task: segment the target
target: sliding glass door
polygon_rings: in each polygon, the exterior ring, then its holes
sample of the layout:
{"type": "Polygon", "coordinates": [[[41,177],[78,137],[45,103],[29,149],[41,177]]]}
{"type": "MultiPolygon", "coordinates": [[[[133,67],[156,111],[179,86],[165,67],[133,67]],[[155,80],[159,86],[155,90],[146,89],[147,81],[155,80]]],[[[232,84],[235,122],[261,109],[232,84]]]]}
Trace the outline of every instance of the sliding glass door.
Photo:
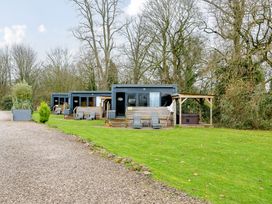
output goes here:
{"type": "Polygon", "coordinates": [[[160,92],[150,92],[150,107],[159,107],[160,105],[160,92]]]}

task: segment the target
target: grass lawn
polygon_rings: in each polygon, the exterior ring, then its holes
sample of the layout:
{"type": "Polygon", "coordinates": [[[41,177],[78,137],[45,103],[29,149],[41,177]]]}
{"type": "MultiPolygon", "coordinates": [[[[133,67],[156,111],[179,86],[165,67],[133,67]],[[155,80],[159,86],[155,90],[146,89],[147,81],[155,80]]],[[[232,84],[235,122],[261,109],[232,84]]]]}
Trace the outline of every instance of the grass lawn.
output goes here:
{"type": "MultiPolygon", "coordinates": [[[[113,153],[125,157],[129,157],[138,163],[143,164],[151,169],[153,177],[171,186],[186,192],[191,195],[215,203],[272,203],[272,131],[247,131],[215,128],[211,129],[205,128],[179,128],[164,130],[138,130],[98,127],[104,125],[104,121],[84,121],[64,120],[62,116],[55,116],[51,115],[48,125],[57,128],[66,133],[77,135],[84,139],[91,141],[113,153]]],[[[34,114],[34,118],[37,119],[37,114],[34,114]]]]}

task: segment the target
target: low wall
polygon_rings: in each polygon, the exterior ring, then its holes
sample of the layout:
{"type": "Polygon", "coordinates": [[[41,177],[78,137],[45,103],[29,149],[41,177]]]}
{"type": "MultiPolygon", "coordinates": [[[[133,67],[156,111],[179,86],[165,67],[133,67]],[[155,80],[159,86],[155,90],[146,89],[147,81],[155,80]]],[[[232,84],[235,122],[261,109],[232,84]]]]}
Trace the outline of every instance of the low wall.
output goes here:
{"type": "Polygon", "coordinates": [[[173,126],[173,114],[166,108],[168,107],[128,107],[126,111],[126,117],[128,125],[128,126],[132,126],[133,122],[133,115],[136,114],[140,116],[141,118],[142,123],[147,126],[149,127],[152,114],[152,113],[156,112],[158,115],[162,127],[169,127],[173,126]]]}
{"type": "Polygon", "coordinates": [[[102,117],[102,108],[100,107],[77,107],[74,112],[74,113],[83,112],[84,114],[84,116],[86,116],[91,113],[94,112],[96,113],[96,119],[101,119],[102,117]]]}

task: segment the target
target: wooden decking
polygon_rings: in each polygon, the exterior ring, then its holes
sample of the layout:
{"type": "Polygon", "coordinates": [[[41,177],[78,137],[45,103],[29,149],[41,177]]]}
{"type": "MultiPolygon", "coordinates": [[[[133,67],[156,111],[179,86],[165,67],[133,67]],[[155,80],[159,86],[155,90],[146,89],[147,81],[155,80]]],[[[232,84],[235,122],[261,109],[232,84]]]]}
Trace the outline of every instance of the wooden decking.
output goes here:
{"type": "Polygon", "coordinates": [[[204,123],[199,123],[201,124],[183,124],[179,127],[186,128],[211,128],[215,126],[212,125],[204,123]]]}
{"type": "Polygon", "coordinates": [[[115,119],[106,119],[106,126],[113,127],[122,127],[126,128],[128,127],[128,123],[126,118],[117,118],[115,119]]]}
{"type": "Polygon", "coordinates": [[[141,117],[141,121],[143,125],[143,127],[150,127],[151,115],[155,112],[157,113],[160,121],[160,123],[164,128],[173,126],[173,116],[167,108],[168,107],[128,107],[126,112],[126,116],[123,118],[117,118],[109,120],[106,121],[106,124],[111,127],[132,127],[133,121],[133,115],[138,115],[141,117]]]}

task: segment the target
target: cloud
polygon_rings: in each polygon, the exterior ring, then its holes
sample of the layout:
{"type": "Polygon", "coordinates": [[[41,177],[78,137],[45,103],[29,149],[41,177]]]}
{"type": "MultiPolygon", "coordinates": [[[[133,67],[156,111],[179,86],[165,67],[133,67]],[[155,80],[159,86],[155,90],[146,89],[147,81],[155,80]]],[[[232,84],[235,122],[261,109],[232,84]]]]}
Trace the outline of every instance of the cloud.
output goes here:
{"type": "Polygon", "coordinates": [[[25,25],[15,25],[8,27],[0,28],[0,33],[2,36],[2,38],[0,38],[0,47],[9,46],[15,44],[19,44],[23,42],[24,40],[25,39],[27,26],[25,25]]]}
{"type": "Polygon", "coordinates": [[[126,14],[131,16],[136,15],[141,12],[142,8],[143,10],[144,3],[148,0],[130,0],[130,4],[125,8],[125,12],[126,14]]]}
{"type": "Polygon", "coordinates": [[[46,28],[44,24],[40,24],[42,25],[39,25],[37,29],[39,33],[40,32],[41,33],[46,32],[46,28]]]}

